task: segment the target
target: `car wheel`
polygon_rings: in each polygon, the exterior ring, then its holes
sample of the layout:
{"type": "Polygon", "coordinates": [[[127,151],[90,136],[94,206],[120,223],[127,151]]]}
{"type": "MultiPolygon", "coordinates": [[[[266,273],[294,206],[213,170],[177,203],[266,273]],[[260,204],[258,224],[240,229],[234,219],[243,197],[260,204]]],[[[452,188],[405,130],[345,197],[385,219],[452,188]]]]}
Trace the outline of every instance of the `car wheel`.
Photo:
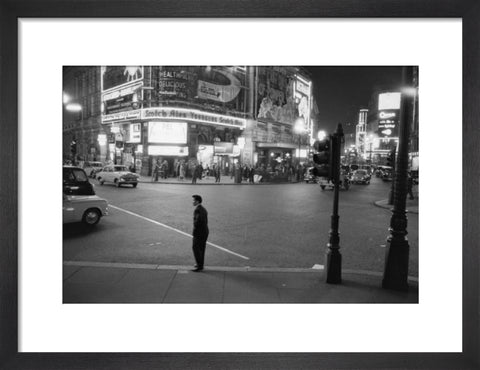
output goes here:
{"type": "Polygon", "coordinates": [[[325,190],[325,186],[323,185],[320,186],[322,190],[325,190]]]}
{"type": "Polygon", "coordinates": [[[82,220],[83,223],[88,226],[92,226],[96,225],[99,221],[101,217],[100,211],[97,209],[92,208],[86,210],[83,215],[82,220]]]}
{"type": "Polygon", "coordinates": [[[137,187],[137,183],[133,183],[135,184],[132,184],[133,188],[136,188],[137,187]]]}
{"type": "Polygon", "coordinates": [[[116,186],[116,187],[120,187],[120,182],[116,179],[115,178],[114,182],[116,186]]]}
{"type": "Polygon", "coordinates": [[[100,185],[102,185],[103,186],[105,181],[100,177],[98,177],[97,180],[99,181],[100,185]]]}

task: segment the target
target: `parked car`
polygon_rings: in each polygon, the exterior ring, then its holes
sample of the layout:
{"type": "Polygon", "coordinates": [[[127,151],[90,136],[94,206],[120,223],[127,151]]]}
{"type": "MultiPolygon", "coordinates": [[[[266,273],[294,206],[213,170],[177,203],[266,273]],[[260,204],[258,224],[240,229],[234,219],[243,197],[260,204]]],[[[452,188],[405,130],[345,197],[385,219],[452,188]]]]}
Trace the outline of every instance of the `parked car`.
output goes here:
{"type": "Polygon", "coordinates": [[[70,223],[81,222],[88,226],[94,226],[100,221],[101,217],[108,215],[108,204],[106,200],[101,198],[96,195],[69,195],[63,194],[63,224],[70,223]]]}
{"type": "Polygon", "coordinates": [[[83,222],[85,225],[92,226],[97,224],[101,217],[108,214],[108,205],[107,201],[95,195],[94,187],[89,181],[86,173],[82,168],[73,166],[63,166],[63,223],[83,222]]]}
{"type": "Polygon", "coordinates": [[[371,177],[367,170],[363,169],[359,169],[355,171],[354,171],[351,176],[351,183],[356,184],[370,184],[371,177]]]}
{"type": "Polygon", "coordinates": [[[139,177],[140,176],[136,174],[129,171],[127,166],[123,165],[107,165],[99,172],[97,172],[96,177],[100,184],[100,185],[104,185],[105,182],[109,182],[114,184],[118,187],[128,184],[132,185],[134,188],[137,187],[139,177]]]}
{"type": "Polygon", "coordinates": [[[96,177],[96,173],[100,171],[103,167],[103,166],[102,162],[92,161],[85,161],[84,164],[83,168],[87,174],[90,178],[94,178],[96,177]]]}
{"type": "Polygon", "coordinates": [[[95,195],[93,185],[89,181],[87,176],[85,172],[82,168],[74,166],[63,166],[63,193],[67,195],[95,195]]]}

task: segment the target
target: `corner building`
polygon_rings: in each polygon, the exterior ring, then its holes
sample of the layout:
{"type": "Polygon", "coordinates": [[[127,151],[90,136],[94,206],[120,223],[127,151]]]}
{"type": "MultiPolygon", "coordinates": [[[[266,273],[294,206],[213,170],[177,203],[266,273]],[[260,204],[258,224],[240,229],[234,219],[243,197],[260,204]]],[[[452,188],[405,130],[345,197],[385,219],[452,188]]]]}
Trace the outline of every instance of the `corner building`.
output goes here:
{"type": "MultiPolygon", "coordinates": [[[[100,111],[96,119],[91,119],[97,126],[81,137],[90,144],[78,147],[89,149],[79,153],[80,159],[107,161],[132,165],[143,175],[150,175],[157,160],[168,163],[168,174],[173,176],[179,162],[187,163],[187,171],[200,161],[204,168],[217,164],[224,173],[229,173],[234,163],[243,165],[268,167],[272,172],[306,159],[312,130],[310,116],[312,101],[312,84],[307,72],[298,67],[240,66],[106,66],[102,67],[83,67],[77,71],[74,86],[78,87],[73,95],[81,103],[88,100],[81,93],[92,89],[77,86],[83,81],[82,73],[92,74],[91,69],[95,69],[100,78],[99,100],[100,111]],[[300,118],[304,128],[296,134],[293,127],[300,118]],[[99,154],[92,159],[92,141],[98,148],[93,152],[99,154]]],[[[77,128],[84,127],[83,114],[77,117],[77,128]]],[[[64,134],[64,147],[67,139],[64,134]]],[[[64,86],[72,85],[64,82],[64,86]]]]}

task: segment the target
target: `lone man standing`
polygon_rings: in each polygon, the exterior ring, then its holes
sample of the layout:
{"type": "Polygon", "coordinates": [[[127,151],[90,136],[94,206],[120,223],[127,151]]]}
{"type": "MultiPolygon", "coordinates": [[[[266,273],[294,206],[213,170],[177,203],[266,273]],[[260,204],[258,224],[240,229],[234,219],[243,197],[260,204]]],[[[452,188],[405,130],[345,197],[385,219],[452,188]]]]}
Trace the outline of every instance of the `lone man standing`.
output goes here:
{"type": "Polygon", "coordinates": [[[204,258],[206,246],[207,239],[209,234],[208,223],[208,213],[206,209],[202,206],[202,197],[199,195],[193,195],[193,206],[195,207],[193,215],[193,242],[192,247],[194,256],[196,263],[195,268],[191,271],[198,272],[203,270],[204,262],[204,258]]]}

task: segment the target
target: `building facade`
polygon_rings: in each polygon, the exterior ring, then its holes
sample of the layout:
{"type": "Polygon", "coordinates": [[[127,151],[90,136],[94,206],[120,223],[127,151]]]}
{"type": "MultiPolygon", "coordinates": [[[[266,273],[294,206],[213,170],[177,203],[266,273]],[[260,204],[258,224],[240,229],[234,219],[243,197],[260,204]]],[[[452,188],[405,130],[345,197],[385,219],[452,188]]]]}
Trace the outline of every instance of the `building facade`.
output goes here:
{"type": "Polygon", "coordinates": [[[168,162],[169,174],[173,174],[179,163],[185,162],[188,169],[196,163],[202,163],[203,167],[217,165],[227,174],[234,164],[275,168],[289,166],[307,159],[308,147],[313,133],[311,116],[312,96],[312,83],[306,72],[297,67],[213,66],[104,66],[100,67],[64,67],[64,93],[82,106],[76,114],[64,109],[64,157],[70,157],[69,144],[74,138],[77,143],[77,160],[94,160],[126,164],[142,174],[149,175],[157,160],[168,162]]]}

